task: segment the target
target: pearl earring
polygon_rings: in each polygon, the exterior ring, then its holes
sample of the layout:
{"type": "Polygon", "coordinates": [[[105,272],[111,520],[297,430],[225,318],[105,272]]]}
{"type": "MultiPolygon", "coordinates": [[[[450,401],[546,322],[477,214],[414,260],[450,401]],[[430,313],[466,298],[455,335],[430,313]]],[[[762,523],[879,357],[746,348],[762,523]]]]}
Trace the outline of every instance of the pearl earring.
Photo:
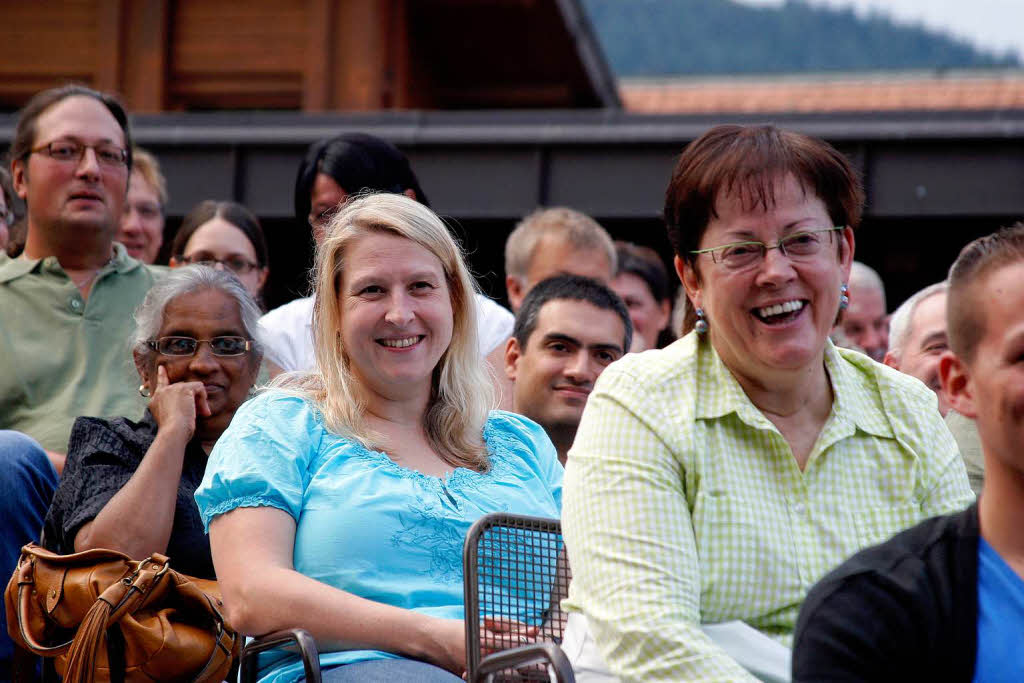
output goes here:
{"type": "Polygon", "coordinates": [[[848,286],[846,283],[842,283],[840,289],[841,295],[839,305],[840,310],[844,310],[848,308],[850,301],[848,294],[848,286]]]}
{"type": "Polygon", "coordinates": [[[698,307],[695,312],[697,317],[697,320],[694,326],[695,331],[700,335],[703,335],[707,333],[709,328],[709,324],[705,318],[705,313],[703,309],[698,307]]]}

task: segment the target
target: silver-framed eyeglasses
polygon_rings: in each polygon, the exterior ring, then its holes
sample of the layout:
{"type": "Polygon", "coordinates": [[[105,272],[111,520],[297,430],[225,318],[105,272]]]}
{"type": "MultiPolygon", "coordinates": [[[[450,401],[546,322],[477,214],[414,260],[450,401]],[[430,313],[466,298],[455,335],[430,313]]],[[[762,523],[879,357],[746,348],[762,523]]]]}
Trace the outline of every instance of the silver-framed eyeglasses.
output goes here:
{"type": "Polygon", "coordinates": [[[785,236],[774,244],[768,244],[758,241],[741,241],[689,252],[694,255],[709,254],[714,262],[732,270],[739,270],[761,263],[769,250],[778,248],[782,254],[793,260],[804,261],[813,259],[820,254],[824,245],[831,243],[833,233],[844,230],[846,226],[836,226],[828,228],[801,231],[785,236]]]}
{"type": "Polygon", "coordinates": [[[158,339],[146,341],[146,344],[162,355],[178,357],[193,356],[198,350],[200,344],[209,343],[212,352],[215,356],[232,357],[243,355],[251,350],[253,342],[240,336],[220,336],[209,339],[198,339],[182,336],[166,336],[158,339]]]}
{"type": "Polygon", "coordinates": [[[30,153],[43,153],[56,161],[79,163],[83,157],[86,149],[93,149],[99,164],[114,169],[122,169],[127,166],[128,154],[126,149],[111,143],[101,143],[94,145],[86,144],[76,140],[57,140],[31,149],[30,153]]]}

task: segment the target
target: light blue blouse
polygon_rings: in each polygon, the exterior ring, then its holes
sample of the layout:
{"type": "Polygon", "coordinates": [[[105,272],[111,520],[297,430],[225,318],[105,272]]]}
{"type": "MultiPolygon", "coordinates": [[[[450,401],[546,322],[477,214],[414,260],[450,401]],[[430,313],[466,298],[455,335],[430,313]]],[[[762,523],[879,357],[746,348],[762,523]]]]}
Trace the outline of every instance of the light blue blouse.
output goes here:
{"type": "MultiPolygon", "coordinates": [[[[493,410],[482,430],[492,465],[486,474],[459,467],[442,479],[401,467],[387,456],[327,430],[315,406],[301,398],[272,389],[242,405],[212,451],[204,478],[195,495],[206,528],[214,517],[239,507],[275,506],[295,518],[294,569],[321,582],[365,598],[442,618],[464,618],[461,556],[464,537],[472,523],[485,514],[499,510],[545,517],[560,516],[563,471],[552,444],[541,427],[523,416],[493,410]]],[[[321,654],[322,667],[396,656],[380,651],[348,651],[321,654]]],[[[301,665],[290,656],[277,662],[267,681],[294,681],[301,673],[301,665]]]]}

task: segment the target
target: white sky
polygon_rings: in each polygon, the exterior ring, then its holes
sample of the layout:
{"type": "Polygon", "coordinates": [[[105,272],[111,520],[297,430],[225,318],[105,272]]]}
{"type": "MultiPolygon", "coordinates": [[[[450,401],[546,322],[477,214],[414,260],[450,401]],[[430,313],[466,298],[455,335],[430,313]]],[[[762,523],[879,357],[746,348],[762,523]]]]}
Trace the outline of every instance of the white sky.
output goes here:
{"type": "MultiPolygon", "coordinates": [[[[977,46],[1002,54],[1011,49],[1024,60],[1024,0],[808,0],[813,4],[843,8],[852,6],[860,15],[872,10],[880,11],[903,23],[909,22],[921,24],[967,40],[977,46]]],[[[738,0],[748,5],[780,5],[785,0],[738,0]]]]}

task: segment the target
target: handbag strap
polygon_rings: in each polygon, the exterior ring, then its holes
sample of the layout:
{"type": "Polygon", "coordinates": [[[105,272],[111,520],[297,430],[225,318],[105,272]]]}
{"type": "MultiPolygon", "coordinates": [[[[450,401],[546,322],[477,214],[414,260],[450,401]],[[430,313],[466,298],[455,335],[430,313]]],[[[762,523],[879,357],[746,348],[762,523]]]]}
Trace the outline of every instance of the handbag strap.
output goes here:
{"type": "Polygon", "coordinates": [[[80,624],[68,652],[66,670],[64,676],[65,683],[92,683],[95,675],[97,657],[108,629],[126,615],[132,613],[149,594],[169,570],[169,560],[163,555],[154,555],[138,564],[134,572],[111,585],[99,596],[80,624]]]}

